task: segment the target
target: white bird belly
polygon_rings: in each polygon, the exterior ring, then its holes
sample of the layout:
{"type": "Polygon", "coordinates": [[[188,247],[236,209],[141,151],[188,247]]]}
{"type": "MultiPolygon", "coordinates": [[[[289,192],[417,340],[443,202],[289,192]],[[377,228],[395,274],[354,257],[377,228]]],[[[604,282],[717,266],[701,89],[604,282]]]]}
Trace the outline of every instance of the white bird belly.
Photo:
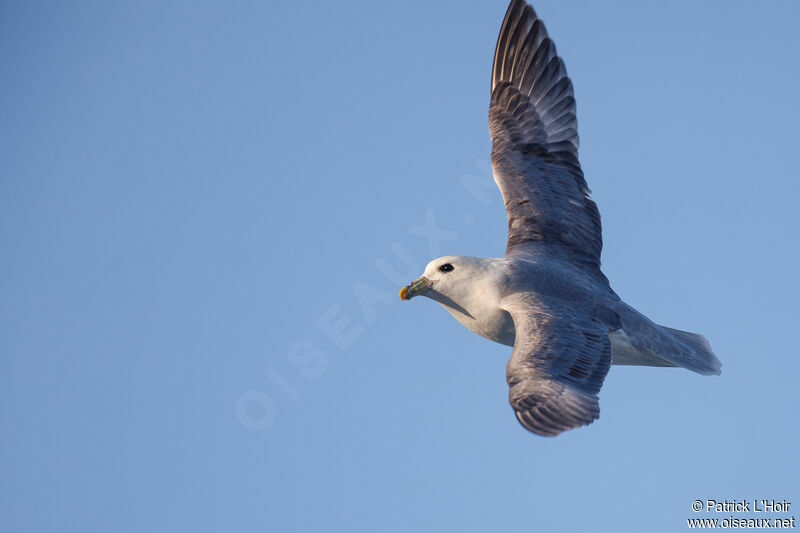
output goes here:
{"type": "Polygon", "coordinates": [[[474,315],[468,315],[447,305],[442,304],[459,322],[470,330],[479,335],[495,342],[510,346],[514,346],[515,336],[515,330],[513,320],[510,314],[506,311],[498,307],[483,307],[473,310],[474,315]]]}
{"type": "MultiPolygon", "coordinates": [[[[473,332],[483,337],[498,343],[513,347],[515,339],[515,329],[512,317],[508,312],[498,307],[486,305],[474,306],[469,315],[460,310],[441,303],[460,323],[473,332]]],[[[612,355],[612,365],[659,366],[675,366],[648,352],[638,349],[632,345],[628,336],[622,328],[608,333],[612,355]]]]}

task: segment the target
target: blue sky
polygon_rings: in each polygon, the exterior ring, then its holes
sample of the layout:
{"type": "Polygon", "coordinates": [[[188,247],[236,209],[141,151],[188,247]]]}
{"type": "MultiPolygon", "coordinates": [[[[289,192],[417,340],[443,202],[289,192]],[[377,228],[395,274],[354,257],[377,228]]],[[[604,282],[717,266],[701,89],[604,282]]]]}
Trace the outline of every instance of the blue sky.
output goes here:
{"type": "Polygon", "coordinates": [[[488,172],[487,112],[492,54],[506,2],[385,3],[202,2],[3,2],[0,6],[0,422],[0,531],[101,531],[675,531],[685,529],[693,499],[786,499],[799,506],[797,384],[798,219],[797,108],[800,5],[791,1],[741,2],[604,3],[541,1],[534,5],[555,40],[576,88],[583,169],[604,220],[604,271],[621,297],[661,324],[706,334],[724,365],[721,377],[702,377],[680,369],[612,367],[601,394],[601,418],[591,426],[548,440],[525,432],[508,406],[504,366],[511,350],[469,333],[431,300],[399,301],[396,291],[438,254],[497,256],[504,252],[506,224],[502,203],[488,172]]]}

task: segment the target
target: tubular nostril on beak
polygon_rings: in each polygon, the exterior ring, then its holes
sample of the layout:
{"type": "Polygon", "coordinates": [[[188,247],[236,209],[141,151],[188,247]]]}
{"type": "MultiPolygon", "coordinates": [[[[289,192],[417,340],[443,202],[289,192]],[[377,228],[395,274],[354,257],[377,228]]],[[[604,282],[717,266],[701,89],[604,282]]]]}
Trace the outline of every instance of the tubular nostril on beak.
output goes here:
{"type": "Polygon", "coordinates": [[[423,276],[400,290],[400,298],[404,300],[409,300],[415,296],[425,294],[429,289],[432,283],[433,282],[423,276]]]}

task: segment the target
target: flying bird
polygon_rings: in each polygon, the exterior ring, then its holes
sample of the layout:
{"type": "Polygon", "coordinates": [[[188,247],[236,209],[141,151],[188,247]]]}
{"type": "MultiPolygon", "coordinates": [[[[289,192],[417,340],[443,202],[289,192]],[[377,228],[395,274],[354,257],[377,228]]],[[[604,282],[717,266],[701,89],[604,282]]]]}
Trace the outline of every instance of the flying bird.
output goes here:
{"type": "Polygon", "coordinates": [[[490,340],[513,347],[506,369],[510,403],[519,422],[529,431],[549,437],[591,423],[600,416],[598,394],[611,364],[685,368],[703,375],[719,375],[722,366],[704,336],[658,325],[619,298],[601,270],[601,220],[596,204],[592,201],[578,158],[579,142],[573,86],[554,44],[534,10],[522,0],[511,1],[498,37],[492,70],[489,130],[493,145],[491,155],[493,175],[506,205],[509,230],[504,258],[445,256],[429,262],[422,276],[401,290],[400,297],[405,300],[422,295],[438,302],[468,329],[490,340]]]}

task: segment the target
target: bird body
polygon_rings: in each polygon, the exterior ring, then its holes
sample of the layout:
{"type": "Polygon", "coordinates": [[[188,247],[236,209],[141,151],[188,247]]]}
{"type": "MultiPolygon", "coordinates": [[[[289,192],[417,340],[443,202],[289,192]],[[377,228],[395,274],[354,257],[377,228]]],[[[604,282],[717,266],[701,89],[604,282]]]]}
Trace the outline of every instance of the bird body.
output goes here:
{"type": "Polygon", "coordinates": [[[659,366],[686,367],[702,374],[718,374],[720,368],[705,354],[711,350],[702,336],[657,325],[620,299],[605,282],[583,276],[581,271],[566,264],[504,258],[482,258],[459,256],[445,256],[431,263],[423,275],[428,279],[439,283],[424,295],[441,304],[451,315],[472,332],[495,342],[514,347],[516,335],[513,319],[503,304],[523,295],[533,305],[540,299],[555,299],[565,306],[592,304],[597,319],[608,325],[612,360],[613,365],[659,366]],[[436,264],[458,264],[459,277],[437,274],[436,264]],[[653,342],[646,339],[659,339],[657,352],[653,342]],[[457,283],[446,283],[456,279],[457,283]]]}
{"type": "Polygon", "coordinates": [[[550,436],[593,422],[599,415],[598,394],[610,365],[676,366],[702,374],[719,374],[721,365],[704,337],[655,324],[619,298],[600,269],[602,242],[600,217],[579,165],[576,108],[571,81],[551,39],[533,9],[521,0],[512,0],[500,31],[493,65],[489,116],[493,174],[505,202],[510,230],[504,258],[448,256],[429,262],[422,276],[400,291],[404,300],[422,294],[440,303],[462,324],[479,335],[514,348],[506,368],[510,402],[520,423],[532,432],[550,436]]]}

